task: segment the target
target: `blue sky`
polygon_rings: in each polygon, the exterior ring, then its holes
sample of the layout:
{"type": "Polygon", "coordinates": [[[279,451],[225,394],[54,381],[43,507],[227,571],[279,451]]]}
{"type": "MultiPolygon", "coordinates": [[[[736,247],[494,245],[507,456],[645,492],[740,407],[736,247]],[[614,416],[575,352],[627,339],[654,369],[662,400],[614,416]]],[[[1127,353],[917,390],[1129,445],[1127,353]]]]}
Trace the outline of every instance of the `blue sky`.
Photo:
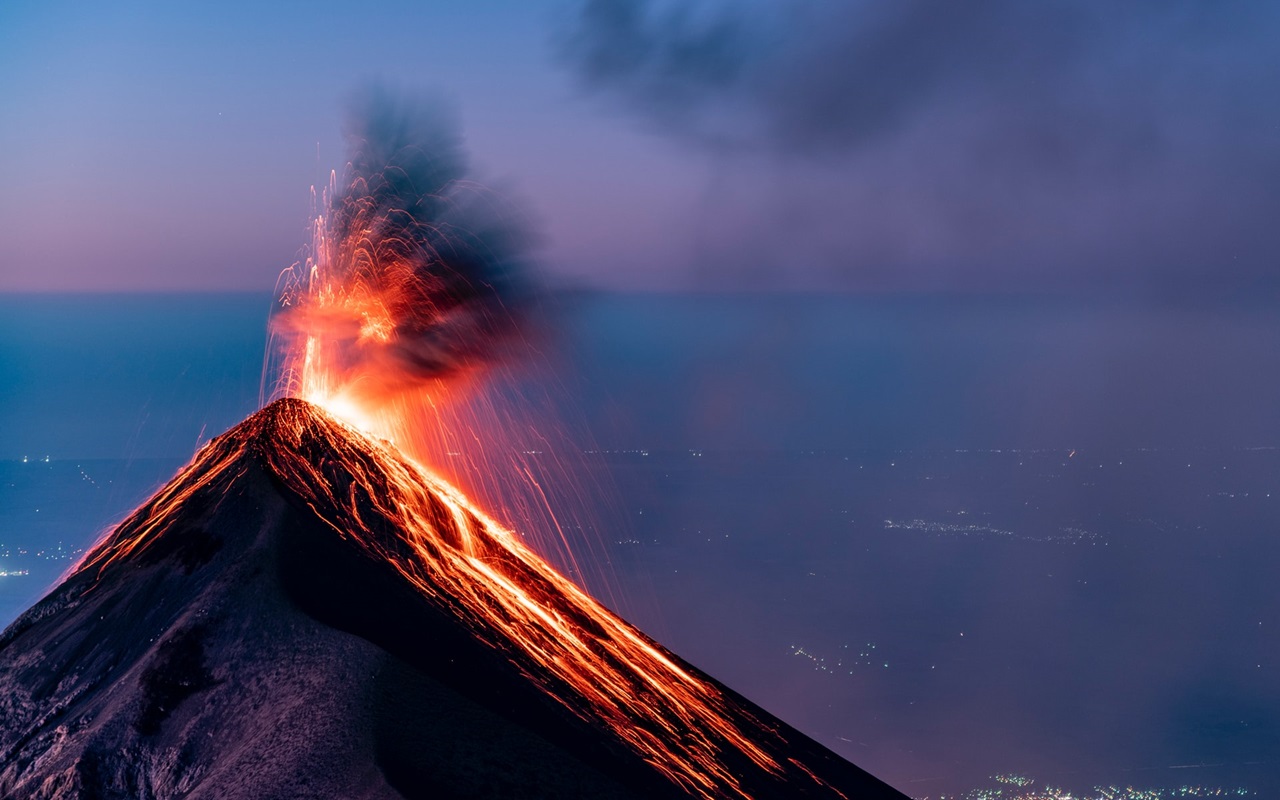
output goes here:
{"type": "Polygon", "coordinates": [[[663,198],[695,192],[694,159],[592,106],[551,61],[555,9],[512,1],[465,4],[380,4],[366,11],[335,4],[163,4],[13,3],[0,10],[0,162],[7,182],[0,192],[2,289],[91,290],[268,289],[305,242],[310,188],[342,165],[341,110],[345,97],[369,80],[443,93],[456,106],[478,176],[485,182],[525,198],[542,234],[544,258],[558,277],[613,281],[629,267],[655,261],[636,252],[671,223],[663,198]]]}
{"type": "Polygon", "coordinates": [[[592,0],[469,3],[294,4],[9,2],[0,12],[0,290],[266,290],[304,245],[311,187],[345,162],[340,127],[343,99],[368,81],[441,92],[455,104],[478,179],[522,200],[540,233],[537,259],[556,281],[615,289],[764,289],[1221,294],[1275,292],[1280,239],[1271,222],[1280,208],[1280,111],[1269,101],[1280,86],[1280,13],[1264,3],[977,2],[956,7],[903,2],[592,0]]]}

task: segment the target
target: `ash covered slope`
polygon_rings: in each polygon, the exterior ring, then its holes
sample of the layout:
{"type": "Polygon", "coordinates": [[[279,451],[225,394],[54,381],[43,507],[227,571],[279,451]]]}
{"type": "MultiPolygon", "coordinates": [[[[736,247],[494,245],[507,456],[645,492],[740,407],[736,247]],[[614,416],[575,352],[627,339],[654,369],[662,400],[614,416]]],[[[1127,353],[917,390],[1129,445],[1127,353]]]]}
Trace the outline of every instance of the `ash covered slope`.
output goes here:
{"type": "Polygon", "coordinates": [[[71,577],[0,635],[0,797],[200,798],[653,797],[703,796],[896,798],[900,795],[674,657],[575,590],[453,494],[393,453],[300,401],[284,399],[204,447],[190,466],[118,528],[71,577]]]}

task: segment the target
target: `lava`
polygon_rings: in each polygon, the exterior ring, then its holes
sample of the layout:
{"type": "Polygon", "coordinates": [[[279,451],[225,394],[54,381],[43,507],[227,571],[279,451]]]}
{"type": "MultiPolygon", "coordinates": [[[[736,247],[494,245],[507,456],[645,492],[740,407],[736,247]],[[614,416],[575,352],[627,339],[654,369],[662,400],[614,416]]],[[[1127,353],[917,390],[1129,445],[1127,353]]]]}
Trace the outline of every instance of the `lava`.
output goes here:
{"type": "Polygon", "coordinates": [[[701,798],[749,797],[728,765],[727,752],[743,755],[758,769],[776,776],[795,771],[824,786],[808,768],[790,758],[786,766],[769,752],[782,745],[777,734],[739,710],[717,687],[581,590],[523,544],[519,535],[497,523],[450,485],[407,458],[389,442],[373,438],[303,400],[281,400],[251,418],[234,436],[226,435],[207,444],[172,483],[119,527],[131,535],[115,537],[91,554],[80,569],[102,571],[118,561],[141,553],[176,523],[183,504],[196,493],[231,485],[251,455],[339,535],[355,544],[370,557],[389,564],[430,601],[445,608],[491,646],[505,652],[526,675],[578,717],[601,724],[682,789],[701,798]]]}
{"type": "MultiPolygon", "coordinates": [[[[423,452],[422,415],[439,411],[436,427],[461,419],[441,411],[465,392],[467,383],[498,358],[503,342],[519,334],[518,292],[512,291],[513,235],[485,215],[459,212],[478,191],[466,179],[448,135],[401,114],[375,110],[357,131],[354,157],[342,188],[330,185],[327,212],[316,216],[309,255],[285,275],[280,308],[271,328],[280,372],[276,395],[287,396],[253,417],[245,433],[208,443],[184,471],[191,479],[174,481],[119,528],[131,534],[106,541],[82,567],[99,570],[145,549],[175,522],[175,512],[196,492],[229,484],[248,450],[342,537],[356,543],[367,556],[386,562],[430,601],[445,608],[574,714],[607,730],[690,795],[749,798],[735,770],[751,769],[843,797],[800,762],[771,754],[780,751],[780,736],[740,709],[715,686],[563,576],[506,527],[426,465],[440,453],[423,452]]],[[[475,431],[455,431],[455,441],[477,437],[475,431]]]]}

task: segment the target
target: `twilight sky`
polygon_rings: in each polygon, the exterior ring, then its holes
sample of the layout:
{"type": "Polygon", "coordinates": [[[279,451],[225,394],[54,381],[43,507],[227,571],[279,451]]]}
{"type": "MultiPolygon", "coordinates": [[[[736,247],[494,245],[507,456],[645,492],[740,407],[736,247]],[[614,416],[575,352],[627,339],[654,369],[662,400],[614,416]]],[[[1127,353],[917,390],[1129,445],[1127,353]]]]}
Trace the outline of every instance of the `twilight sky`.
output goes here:
{"type": "Polygon", "coordinates": [[[345,97],[370,80],[445,93],[457,110],[479,179],[524,201],[542,237],[537,256],[547,272],[568,282],[618,289],[752,288],[1252,295],[1280,289],[1280,49],[1280,6],[1262,3],[977,0],[959,5],[916,2],[587,0],[379,3],[368,9],[325,3],[17,2],[0,9],[0,290],[266,290],[305,241],[311,187],[342,166],[341,111],[345,97]]]}

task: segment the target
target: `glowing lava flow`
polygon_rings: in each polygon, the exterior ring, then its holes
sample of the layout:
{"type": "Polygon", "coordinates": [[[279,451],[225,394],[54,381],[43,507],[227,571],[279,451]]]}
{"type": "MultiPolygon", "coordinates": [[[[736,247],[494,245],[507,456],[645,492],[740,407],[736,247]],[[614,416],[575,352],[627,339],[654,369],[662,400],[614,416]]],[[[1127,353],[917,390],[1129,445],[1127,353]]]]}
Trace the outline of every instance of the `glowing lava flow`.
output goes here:
{"type": "Polygon", "coordinates": [[[458,491],[396,453],[390,446],[368,439],[342,450],[343,468],[356,477],[349,487],[335,486],[310,463],[289,457],[302,450],[303,438],[321,433],[326,442],[355,435],[326,420],[290,432],[299,441],[275,454],[284,458],[271,466],[279,474],[304,476],[303,484],[324,491],[324,496],[309,498],[316,508],[342,508],[342,518],[328,521],[341,533],[352,534],[375,555],[387,559],[425,595],[442,603],[498,647],[516,646],[545,672],[568,686],[576,697],[551,694],[579,715],[601,721],[669,778],[707,797],[736,784],[717,756],[721,740],[749,755],[762,769],[778,770],[773,760],[725,717],[717,691],[680,668],[659,648],[560,575],[522,544],[519,538],[469,503],[458,491]],[[399,524],[405,538],[393,544],[361,530],[361,506],[365,505],[399,524]]]}
{"type": "MultiPolygon", "coordinates": [[[[565,578],[453,486],[406,455],[422,432],[423,411],[450,405],[469,376],[495,361],[502,342],[516,332],[509,234],[485,214],[463,214],[476,191],[449,156],[449,148],[393,118],[384,142],[372,122],[360,133],[347,187],[326,197],[328,214],[316,217],[309,257],[286,274],[281,311],[272,322],[273,347],[278,344],[280,395],[302,399],[279,400],[237,429],[242,435],[222,437],[200,451],[187,473],[140,510],[87,563],[101,568],[143,548],[167,527],[187,496],[206,487],[215,492],[251,454],[339,534],[393,567],[425,597],[448,610],[578,717],[602,725],[670,780],[691,794],[706,797],[749,797],[735,770],[758,770],[769,776],[793,776],[843,797],[793,758],[778,756],[779,736],[739,708],[721,691],[565,578]]],[[[419,447],[413,454],[428,464],[440,457],[419,447]]],[[[427,423],[445,429],[448,414],[427,423]]],[[[377,109],[369,119],[386,121],[377,109]]]]}
{"type": "Polygon", "coordinates": [[[694,674],[660,646],[591,598],[523,545],[519,538],[469,503],[457,490],[403,456],[389,443],[371,438],[303,401],[286,399],[274,403],[232,431],[206,445],[179,477],[122,525],[119,534],[90,555],[82,569],[102,570],[126,557],[143,551],[179,520],[183,503],[198,491],[220,494],[252,464],[259,463],[339,534],[379,562],[390,564],[433,604],[444,608],[492,646],[508,654],[514,664],[575,715],[602,724],[664,775],[691,794],[703,797],[750,797],[727,765],[726,753],[737,752],[771,775],[797,769],[823,787],[822,781],[793,759],[784,767],[770,753],[778,738],[760,723],[738,711],[716,686],[694,674]]]}

